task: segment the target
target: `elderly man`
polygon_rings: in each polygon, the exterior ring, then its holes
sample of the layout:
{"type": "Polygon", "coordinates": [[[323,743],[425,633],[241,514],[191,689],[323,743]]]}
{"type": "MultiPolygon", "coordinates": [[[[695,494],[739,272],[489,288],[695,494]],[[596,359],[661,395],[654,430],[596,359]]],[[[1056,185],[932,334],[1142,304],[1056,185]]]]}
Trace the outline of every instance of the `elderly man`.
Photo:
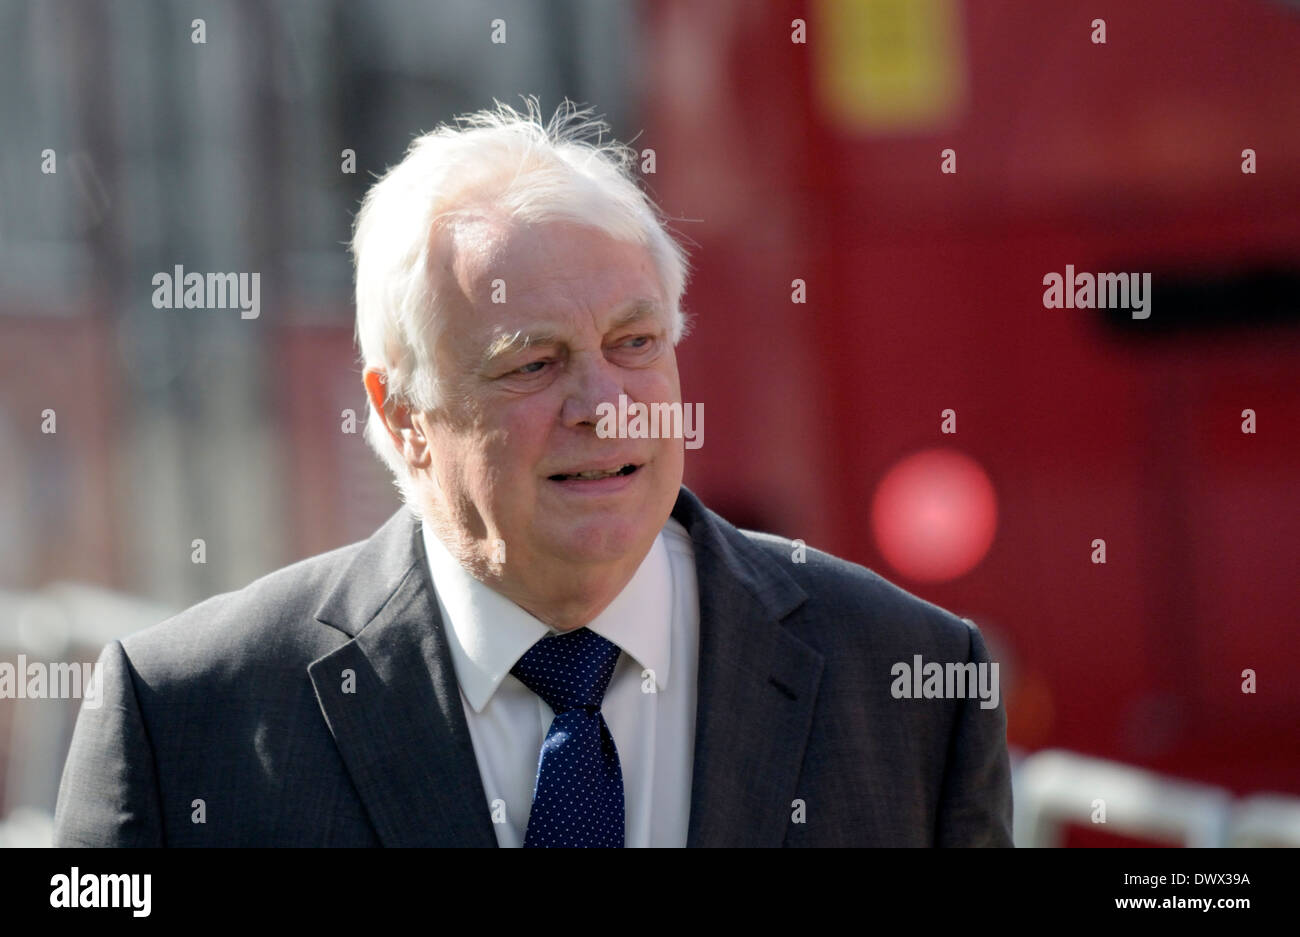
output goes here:
{"type": "Polygon", "coordinates": [[[788,540],[734,529],[681,485],[685,449],[680,434],[612,433],[600,417],[612,403],[682,405],[674,347],[683,334],[684,255],[631,175],[629,150],[600,140],[603,126],[568,108],[548,122],[501,106],[422,136],[366,196],[355,227],[357,330],[371,412],[366,438],[392,469],[406,505],[367,541],[294,565],[103,650],[105,706],[81,712],[59,794],[55,841],[61,845],[355,845],[610,846],[1009,845],[1011,802],[1003,709],[963,695],[892,693],[896,665],[921,659],[962,668],[989,663],[977,628],[854,565],[810,549],[801,563],[788,540]]]}

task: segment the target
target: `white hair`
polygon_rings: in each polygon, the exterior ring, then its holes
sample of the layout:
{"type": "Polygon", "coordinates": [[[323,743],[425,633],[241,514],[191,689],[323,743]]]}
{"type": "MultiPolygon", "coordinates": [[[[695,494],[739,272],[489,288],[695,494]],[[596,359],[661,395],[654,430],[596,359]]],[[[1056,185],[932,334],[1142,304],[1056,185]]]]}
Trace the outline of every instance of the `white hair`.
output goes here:
{"type": "MultiPolygon", "coordinates": [[[[680,304],[689,270],[685,251],[668,232],[664,218],[633,176],[637,155],[630,147],[606,138],[608,124],[566,100],[544,124],[536,98],[525,98],[526,114],[506,104],[456,118],[456,126],[443,125],[414,139],[401,162],[387,170],[367,192],[355,221],[351,247],[356,269],[356,337],[364,367],[384,370],[387,396],[413,409],[429,411],[441,402],[433,348],[439,336],[439,284],[433,270],[433,235],[455,217],[479,210],[518,223],[568,221],[597,228],[616,240],[646,247],[656,267],[671,317],[670,334],[675,345],[684,334],[686,323],[680,304]]],[[[392,471],[403,501],[420,514],[404,460],[372,404],[364,433],[368,443],[392,471]]]]}

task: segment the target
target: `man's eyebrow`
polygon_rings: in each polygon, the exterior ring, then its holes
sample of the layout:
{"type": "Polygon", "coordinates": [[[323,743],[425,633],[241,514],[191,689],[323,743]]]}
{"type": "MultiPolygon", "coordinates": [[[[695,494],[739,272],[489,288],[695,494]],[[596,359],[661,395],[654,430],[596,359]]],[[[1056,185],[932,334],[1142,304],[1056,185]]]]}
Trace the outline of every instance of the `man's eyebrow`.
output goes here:
{"type": "Polygon", "coordinates": [[[628,304],[628,308],[614,319],[611,325],[611,330],[618,329],[643,319],[659,315],[661,311],[661,306],[657,301],[646,299],[637,299],[628,304]]]}
{"type": "Polygon", "coordinates": [[[556,345],[560,340],[556,332],[548,330],[526,333],[523,329],[511,334],[504,334],[499,336],[489,345],[481,359],[481,368],[487,370],[496,359],[524,350],[533,345],[556,345]]]}
{"type": "MultiPolygon", "coordinates": [[[[536,345],[552,345],[560,343],[561,339],[558,333],[552,330],[545,329],[534,332],[517,331],[512,334],[501,334],[486,349],[481,359],[480,369],[487,370],[498,359],[536,345]]],[[[613,319],[610,326],[610,331],[619,329],[648,318],[658,316],[662,308],[657,301],[646,299],[638,299],[630,302],[624,310],[613,319]]]]}

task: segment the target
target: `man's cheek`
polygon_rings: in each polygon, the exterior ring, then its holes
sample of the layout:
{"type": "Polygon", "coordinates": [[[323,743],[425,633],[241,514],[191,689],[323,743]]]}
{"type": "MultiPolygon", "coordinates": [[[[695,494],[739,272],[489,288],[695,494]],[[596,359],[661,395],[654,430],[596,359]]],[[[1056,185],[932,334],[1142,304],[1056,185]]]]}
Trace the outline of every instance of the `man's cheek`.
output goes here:
{"type": "Polygon", "coordinates": [[[646,373],[644,379],[638,382],[635,390],[631,395],[636,399],[652,402],[677,402],[680,395],[675,375],[659,371],[646,373]]]}
{"type": "Polygon", "coordinates": [[[508,515],[518,512],[519,506],[526,503],[534,494],[536,486],[535,473],[540,470],[538,462],[522,458],[523,453],[506,444],[485,452],[480,476],[483,496],[494,508],[498,516],[508,520],[508,515]]]}

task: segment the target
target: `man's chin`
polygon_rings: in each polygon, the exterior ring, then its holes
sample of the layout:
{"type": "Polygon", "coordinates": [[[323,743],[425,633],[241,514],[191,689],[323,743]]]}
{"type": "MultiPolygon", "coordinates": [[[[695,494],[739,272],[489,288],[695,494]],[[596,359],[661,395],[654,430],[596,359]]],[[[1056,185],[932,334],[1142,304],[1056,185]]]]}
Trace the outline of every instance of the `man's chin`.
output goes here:
{"type": "Polygon", "coordinates": [[[618,562],[624,559],[642,559],[659,531],[659,526],[651,528],[642,517],[615,516],[610,518],[573,523],[552,532],[546,539],[552,545],[551,554],[559,560],[569,563],[586,565],[618,562]]]}

